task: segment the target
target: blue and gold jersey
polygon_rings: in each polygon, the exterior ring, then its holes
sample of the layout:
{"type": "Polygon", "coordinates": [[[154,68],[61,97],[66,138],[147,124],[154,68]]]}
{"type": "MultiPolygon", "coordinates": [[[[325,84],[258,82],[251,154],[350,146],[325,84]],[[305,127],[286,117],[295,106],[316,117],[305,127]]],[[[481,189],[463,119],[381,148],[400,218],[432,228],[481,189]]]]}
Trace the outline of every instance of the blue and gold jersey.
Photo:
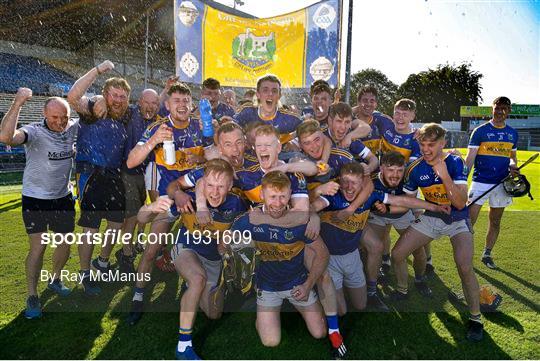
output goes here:
{"type": "Polygon", "coordinates": [[[267,124],[273,125],[278,131],[280,135],[280,142],[283,144],[288,142],[293,139],[296,129],[302,122],[298,116],[291,112],[284,110],[277,110],[274,116],[270,118],[260,116],[258,107],[254,106],[247,106],[234,116],[235,121],[241,126],[244,127],[249,123],[255,121],[261,121],[267,124]]]}
{"type": "MultiPolygon", "coordinates": [[[[411,163],[406,171],[404,189],[406,193],[414,193],[420,188],[425,200],[432,203],[440,205],[451,205],[451,202],[448,196],[447,191],[441,179],[435,173],[430,165],[429,165],[422,157],[411,163]]],[[[449,174],[456,185],[467,184],[468,171],[462,158],[451,154],[447,154],[444,159],[449,174]]],[[[468,207],[458,211],[452,204],[450,216],[449,215],[427,211],[424,214],[443,219],[447,223],[468,218],[468,207]]]]}
{"type": "Polygon", "coordinates": [[[384,124],[388,121],[392,122],[392,120],[383,114],[378,112],[374,112],[370,118],[366,123],[370,125],[371,129],[370,133],[365,137],[360,139],[366,147],[368,147],[371,152],[376,155],[379,153],[381,144],[381,135],[384,130],[384,124]]]}
{"type": "MultiPolygon", "coordinates": [[[[383,181],[381,173],[379,173],[371,177],[374,185],[374,189],[382,192],[388,194],[399,196],[406,194],[403,188],[404,184],[403,181],[395,188],[388,187],[383,181]]],[[[398,213],[386,213],[382,214],[378,212],[374,211],[373,213],[379,216],[392,219],[396,219],[402,216],[408,212],[398,213]]]]}
{"type": "Polygon", "coordinates": [[[172,165],[165,164],[165,154],[162,143],[155,147],[153,152],[157,168],[161,178],[158,187],[159,195],[165,195],[168,184],[185,174],[196,166],[188,161],[187,153],[204,156],[204,147],[210,145],[213,139],[209,138],[204,138],[197,119],[190,118],[189,122],[183,127],[177,127],[169,117],[150,125],[144,133],[138,144],[145,144],[163,123],[167,124],[173,130],[173,138],[176,155],[176,163],[172,165]]]}
{"type": "Polygon", "coordinates": [[[219,102],[217,107],[214,109],[212,109],[212,113],[213,119],[215,119],[219,121],[224,116],[234,117],[235,113],[234,109],[227,104],[220,102],[219,102]]]}
{"type": "MultiPolygon", "coordinates": [[[[213,207],[207,204],[212,217],[212,222],[204,226],[198,224],[195,213],[183,213],[181,217],[182,221],[182,226],[178,232],[176,243],[180,243],[184,244],[185,248],[192,249],[202,256],[210,260],[220,260],[221,258],[218,252],[217,247],[218,242],[230,241],[229,237],[223,237],[223,232],[230,229],[232,224],[236,217],[247,211],[247,207],[238,195],[229,193],[223,203],[217,207],[213,207]]],[[[192,190],[186,193],[192,198],[195,205],[195,194],[192,190]]],[[[178,214],[175,204],[170,208],[173,215],[178,214]]]]}
{"type": "MultiPolygon", "coordinates": [[[[263,202],[260,194],[262,187],[261,182],[265,173],[261,168],[259,163],[247,169],[241,170],[237,172],[238,184],[239,187],[243,192],[247,199],[255,204],[259,204],[263,202]]],[[[291,199],[294,198],[308,197],[307,184],[304,175],[300,173],[286,173],[291,182],[291,199]]]]}
{"type": "Polygon", "coordinates": [[[478,149],[477,155],[474,162],[474,171],[472,180],[480,183],[495,184],[505,178],[509,173],[509,169],[510,159],[512,152],[517,150],[518,134],[516,130],[507,125],[500,128],[494,126],[490,121],[473,130],[468,147],[478,149]]]}
{"type": "Polygon", "coordinates": [[[337,143],[334,138],[330,129],[326,129],[323,133],[331,139],[333,147],[346,150],[352,154],[355,159],[361,160],[366,159],[371,152],[369,148],[359,139],[353,140],[348,148],[341,148],[337,143]]]}
{"type": "MultiPolygon", "coordinates": [[[[347,151],[343,149],[335,148],[330,149],[330,156],[328,162],[329,170],[326,174],[317,176],[310,176],[306,177],[307,185],[309,191],[315,188],[324,183],[326,183],[339,177],[340,170],[343,165],[353,162],[353,158],[352,154],[347,151]]],[[[311,159],[309,156],[308,159],[316,163],[318,161],[311,159]]]]}
{"type": "Polygon", "coordinates": [[[391,120],[385,118],[381,123],[384,130],[381,134],[381,153],[383,154],[392,151],[396,151],[404,156],[406,164],[407,163],[411,162],[421,157],[420,146],[416,139],[414,137],[416,132],[412,132],[408,134],[401,134],[397,132],[393,123],[391,120]]]}
{"type": "MultiPolygon", "coordinates": [[[[121,118],[117,120],[110,118],[104,118],[100,119],[84,114],[80,114],[79,128],[76,145],[76,162],[80,168],[80,162],[89,165],[111,169],[115,169],[119,171],[123,164],[126,144],[128,137],[126,126],[130,120],[132,110],[128,108],[125,115],[121,118]]],[[[94,103],[90,101],[87,107],[92,111],[94,103]]]]}
{"type": "Polygon", "coordinates": [[[306,244],[313,242],[305,236],[306,224],[290,228],[285,228],[263,224],[259,225],[250,224],[248,212],[237,219],[232,226],[230,230],[249,231],[258,251],[260,252],[260,256],[255,273],[257,288],[266,291],[282,291],[289,290],[298,285],[304,283],[307,278],[307,271],[304,265],[304,249],[306,244]]]}
{"type": "Polygon", "coordinates": [[[343,255],[352,252],[358,248],[362,233],[368,218],[371,206],[378,201],[385,203],[387,200],[387,195],[380,191],[375,190],[361,207],[357,209],[349,218],[343,221],[338,220],[335,216],[336,213],[348,207],[351,203],[346,200],[341,191],[337,192],[334,196],[320,196],[328,203],[327,207],[320,212],[321,224],[321,229],[320,234],[326,245],[331,255],[343,255]]]}

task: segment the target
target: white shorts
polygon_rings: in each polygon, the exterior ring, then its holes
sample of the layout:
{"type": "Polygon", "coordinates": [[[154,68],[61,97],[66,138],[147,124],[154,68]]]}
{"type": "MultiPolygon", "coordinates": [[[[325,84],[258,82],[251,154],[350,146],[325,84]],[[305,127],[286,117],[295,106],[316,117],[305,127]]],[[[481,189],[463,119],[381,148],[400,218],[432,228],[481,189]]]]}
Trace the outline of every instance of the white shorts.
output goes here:
{"type": "MultiPolygon", "coordinates": [[[[475,204],[482,205],[489,199],[489,206],[493,208],[503,208],[508,206],[512,204],[512,197],[508,195],[504,189],[503,184],[500,184],[489,193],[477,201],[476,200],[475,204]]],[[[476,199],[478,197],[493,186],[493,184],[489,184],[474,182],[472,182],[470,187],[469,194],[469,202],[476,199]]]]}
{"type": "Polygon", "coordinates": [[[381,226],[392,225],[395,229],[399,230],[403,230],[408,228],[415,219],[415,218],[411,210],[409,210],[399,218],[390,218],[370,213],[368,223],[381,226]]]}
{"type": "Polygon", "coordinates": [[[176,243],[171,249],[171,258],[173,262],[179,257],[182,252],[193,252],[198,258],[204,270],[205,270],[207,279],[206,283],[212,289],[218,286],[221,274],[222,268],[222,260],[210,260],[198,254],[195,250],[184,247],[184,244],[180,243],[176,243]]]}
{"type": "Polygon", "coordinates": [[[356,250],[352,252],[342,255],[330,255],[328,270],[336,289],[340,289],[344,286],[348,288],[360,288],[366,285],[366,281],[363,269],[363,264],[361,260],[359,251],[356,250]]]}
{"type": "Polygon", "coordinates": [[[302,307],[306,307],[311,305],[317,302],[317,296],[313,289],[310,292],[307,301],[298,301],[293,298],[291,294],[293,289],[282,291],[267,291],[259,289],[257,291],[257,305],[265,307],[280,307],[282,304],[284,299],[287,299],[293,305],[302,307]]]}
{"type": "Polygon", "coordinates": [[[458,234],[465,232],[473,233],[469,218],[453,222],[451,224],[447,224],[441,219],[423,214],[411,224],[411,227],[429,237],[433,239],[437,239],[443,236],[453,237],[458,234]]]}
{"type": "Polygon", "coordinates": [[[149,162],[145,170],[144,177],[145,175],[145,184],[146,190],[157,191],[158,186],[160,179],[160,175],[155,162],[149,162]]]}

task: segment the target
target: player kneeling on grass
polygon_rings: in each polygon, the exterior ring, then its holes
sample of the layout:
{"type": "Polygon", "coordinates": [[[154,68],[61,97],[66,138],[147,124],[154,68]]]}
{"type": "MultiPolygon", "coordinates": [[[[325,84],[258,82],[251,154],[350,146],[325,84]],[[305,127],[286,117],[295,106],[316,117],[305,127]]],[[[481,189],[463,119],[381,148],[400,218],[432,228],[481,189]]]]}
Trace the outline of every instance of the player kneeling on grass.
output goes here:
{"type": "MultiPolygon", "coordinates": [[[[391,252],[392,260],[397,281],[397,288],[392,295],[395,300],[405,300],[407,297],[408,281],[406,258],[417,249],[442,236],[448,236],[451,240],[455,261],[470,312],[470,320],[468,326],[467,339],[471,341],[480,341],[483,336],[483,328],[479,305],[479,285],[473,269],[472,259],[473,255],[473,238],[467,205],[467,169],[463,160],[458,156],[444,153],[443,149],[446,144],[445,138],[446,130],[437,124],[431,123],[423,126],[418,133],[418,138],[423,156],[411,164],[407,171],[404,190],[412,196],[416,196],[417,188],[421,189],[425,199],[429,202],[441,205],[451,205],[451,211],[449,215],[435,213],[427,211],[418,218],[398,240],[391,252]]],[[[422,277],[425,269],[425,262],[419,262],[415,260],[415,278],[422,277]]]]}
{"type": "Polygon", "coordinates": [[[343,288],[346,288],[351,303],[354,308],[361,310],[365,308],[367,296],[366,291],[366,281],[363,271],[363,267],[358,248],[372,205],[382,209],[387,207],[383,204],[391,204],[390,212],[403,212],[403,207],[414,208],[424,208],[434,212],[449,213],[449,207],[433,204],[414,198],[392,195],[377,190],[373,191],[365,203],[355,210],[353,214],[344,220],[339,219],[336,214],[347,207],[359,195],[368,179],[364,178],[364,168],[360,163],[354,162],[345,165],[341,168],[339,182],[339,191],[333,195],[322,195],[313,202],[312,207],[317,211],[321,211],[321,235],[330,253],[329,270],[337,292],[338,313],[342,316],[348,311],[343,288]]]}
{"type": "MultiPolygon", "coordinates": [[[[313,241],[305,236],[306,224],[302,224],[294,227],[282,227],[265,224],[255,225],[250,222],[250,212],[235,220],[231,230],[249,231],[257,249],[260,253],[260,260],[255,271],[257,282],[257,312],[256,327],[263,345],[270,347],[276,347],[281,341],[280,308],[285,298],[302,314],[311,335],[316,338],[323,338],[326,334],[324,315],[320,304],[314,291],[313,287],[326,268],[328,260],[328,252],[320,236],[313,241]],[[309,274],[304,264],[304,252],[305,248],[310,248],[315,255],[309,274]]],[[[261,195],[263,199],[263,212],[276,219],[295,216],[288,209],[291,192],[291,182],[288,176],[280,171],[270,171],[263,177],[261,195]]]]}
{"type": "MultiPolygon", "coordinates": [[[[218,286],[222,267],[222,263],[220,254],[224,254],[223,242],[228,242],[232,239],[229,229],[233,220],[247,209],[240,197],[230,192],[233,181],[233,168],[227,161],[219,159],[215,159],[210,161],[205,165],[201,188],[207,201],[208,208],[212,215],[213,221],[205,226],[200,226],[195,213],[182,213],[183,226],[178,232],[176,243],[171,250],[171,254],[175,268],[188,287],[181,297],[179,323],[179,339],[176,354],[177,359],[198,359],[191,342],[191,333],[199,305],[208,318],[213,319],[220,318],[223,308],[223,292],[218,286]]],[[[146,207],[152,212],[168,212],[174,202],[165,196],[146,207]]],[[[192,190],[186,193],[195,201],[195,194],[192,190]]],[[[173,206],[173,213],[177,210],[173,206]]]]}

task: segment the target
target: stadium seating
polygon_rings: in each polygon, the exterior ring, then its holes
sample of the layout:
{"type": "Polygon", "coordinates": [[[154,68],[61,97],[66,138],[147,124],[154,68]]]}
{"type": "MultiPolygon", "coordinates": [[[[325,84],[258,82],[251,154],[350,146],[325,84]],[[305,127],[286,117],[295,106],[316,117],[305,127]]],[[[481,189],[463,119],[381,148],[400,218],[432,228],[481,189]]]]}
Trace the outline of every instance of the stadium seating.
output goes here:
{"type": "MultiPolygon", "coordinates": [[[[19,121],[19,125],[23,125],[32,122],[41,120],[43,115],[43,109],[44,103],[47,97],[43,96],[38,96],[34,95],[30,100],[26,102],[21,111],[19,121]]],[[[3,114],[7,112],[15,96],[14,94],[4,94],[0,93],[0,114],[3,114]]]]}
{"type": "Polygon", "coordinates": [[[32,89],[35,94],[51,94],[51,88],[69,88],[76,80],[66,73],[59,70],[35,58],[5,53],[0,53],[0,92],[7,93],[11,93],[16,92],[19,87],[24,86],[32,89]]]}

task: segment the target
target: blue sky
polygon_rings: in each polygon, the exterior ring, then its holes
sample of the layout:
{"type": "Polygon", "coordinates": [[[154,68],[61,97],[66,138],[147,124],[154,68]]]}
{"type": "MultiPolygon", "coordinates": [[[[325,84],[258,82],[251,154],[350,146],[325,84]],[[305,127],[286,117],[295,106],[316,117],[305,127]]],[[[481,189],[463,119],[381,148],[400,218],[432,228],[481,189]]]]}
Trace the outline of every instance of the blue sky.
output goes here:
{"type": "MultiPolygon", "coordinates": [[[[358,0],[354,2],[353,19],[352,73],[370,67],[379,69],[398,85],[405,81],[409,74],[433,68],[440,64],[459,64],[463,62],[471,62],[473,69],[485,75],[481,81],[483,102],[488,105],[498,95],[507,95],[514,103],[540,104],[540,1],[478,1],[404,0],[358,0]]],[[[292,11],[317,2],[313,0],[264,0],[243,0],[245,4],[238,9],[262,17],[273,16],[292,11]]],[[[232,6],[233,0],[218,0],[226,5],[232,6]]],[[[342,48],[343,62],[345,53],[345,41],[342,48]]],[[[344,65],[342,71],[342,83],[344,78],[344,65]]],[[[344,0],[345,8],[349,1],[344,0]]]]}

